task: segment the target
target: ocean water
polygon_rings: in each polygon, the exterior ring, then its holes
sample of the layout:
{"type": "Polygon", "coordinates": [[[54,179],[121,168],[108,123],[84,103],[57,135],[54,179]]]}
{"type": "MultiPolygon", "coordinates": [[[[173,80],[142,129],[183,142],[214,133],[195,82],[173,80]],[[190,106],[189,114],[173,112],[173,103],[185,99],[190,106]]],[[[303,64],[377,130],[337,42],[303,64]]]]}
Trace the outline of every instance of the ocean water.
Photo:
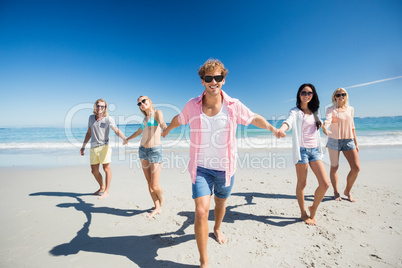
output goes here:
{"type": "MultiPolygon", "coordinates": [[[[78,128],[34,127],[28,128],[0,128],[0,167],[9,166],[19,166],[22,162],[30,166],[51,164],[53,162],[66,162],[67,158],[73,156],[71,164],[87,163],[88,161],[81,157],[76,160],[87,130],[86,126],[78,128]]],[[[395,116],[393,117],[377,117],[355,118],[356,133],[359,145],[361,149],[367,147],[402,146],[402,116],[395,116]]],[[[291,133],[288,133],[287,137],[279,140],[274,137],[271,132],[257,128],[253,125],[247,126],[239,125],[237,132],[237,140],[239,151],[255,149],[258,150],[283,150],[292,148],[291,133]]],[[[162,138],[162,148],[174,151],[179,150],[188,152],[189,144],[189,125],[173,129],[165,139],[162,138]]],[[[139,145],[140,137],[130,141],[129,146],[123,146],[121,140],[111,130],[110,137],[110,144],[114,149],[114,153],[120,155],[136,151],[139,145]]],[[[136,124],[130,125],[117,125],[127,137],[137,130],[140,125],[136,124]]],[[[279,128],[283,121],[270,121],[271,124],[279,128]]],[[[326,144],[326,136],[321,134],[322,140],[322,144],[326,144]]],[[[86,151],[89,155],[89,144],[86,151]]]]}

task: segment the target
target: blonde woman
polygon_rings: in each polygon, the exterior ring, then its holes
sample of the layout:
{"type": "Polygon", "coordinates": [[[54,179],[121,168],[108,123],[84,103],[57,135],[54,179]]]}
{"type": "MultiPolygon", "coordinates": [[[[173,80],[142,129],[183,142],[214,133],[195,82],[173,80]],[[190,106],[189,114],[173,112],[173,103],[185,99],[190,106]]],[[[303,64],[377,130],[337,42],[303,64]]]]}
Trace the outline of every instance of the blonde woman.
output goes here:
{"type": "Polygon", "coordinates": [[[108,144],[109,142],[109,134],[110,128],[114,130],[116,135],[125,141],[126,141],[126,137],[124,135],[117,127],[112,117],[109,117],[107,110],[107,102],[103,99],[98,99],[94,104],[93,115],[89,116],[88,129],[80,153],[82,155],[84,155],[84,151],[87,143],[91,138],[90,163],[92,173],[100,187],[93,195],[100,195],[100,199],[107,197],[109,193],[112,175],[110,166],[112,151],[108,144]],[[104,184],[103,179],[99,169],[100,164],[102,164],[106,176],[104,184]]]}
{"type": "Polygon", "coordinates": [[[332,95],[332,100],[333,106],[329,107],[326,112],[326,119],[323,127],[323,131],[328,137],[327,146],[331,163],[330,176],[331,181],[334,191],[334,199],[338,201],[342,201],[337,185],[338,177],[337,171],[339,166],[339,160],[340,152],[342,151],[350,166],[350,171],[347,176],[347,184],[344,193],[348,200],[355,203],[355,199],[352,197],[351,190],[357,178],[360,169],[358,153],[359,151],[356,135],[354,121],[354,109],[349,104],[347,91],[343,88],[337,88],[332,95]],[[331,130],[327,130],[329,126],[331,130]]]}
{"type": "Polygon", "coordinates": [[[143,171],[148,184],[148,188],[155,207],[151,213],[146,216],[149,218],[161,213],[161,208],[163,201],[162,190],[159,184],[161,168],[162,158],[161,133],[161,128],[163,131],[167,127],[163,118],[163,114],[161,110],[155,110],[152,101],[146,96],[139,96],[137,104],[145,117],[139,129],[130,136],[123,144],[127,144],[129,140],[133,139],[142,134],[139,150],[139,158],[140,156],[143,171]]]}

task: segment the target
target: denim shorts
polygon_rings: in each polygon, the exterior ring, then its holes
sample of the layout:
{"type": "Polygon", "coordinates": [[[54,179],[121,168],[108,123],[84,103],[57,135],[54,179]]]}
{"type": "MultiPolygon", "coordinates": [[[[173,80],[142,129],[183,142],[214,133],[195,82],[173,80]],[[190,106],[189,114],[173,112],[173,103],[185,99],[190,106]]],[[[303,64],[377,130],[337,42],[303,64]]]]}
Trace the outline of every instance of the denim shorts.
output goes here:
{"type": "Polygon", "coordinates": [[[149,148],[146,148],[141,145],[140,144],[139,151],[139,155],[140,159],[147,160],[150,162],[155,163],[161,163],[162,161],[162,145],[157,146],[149,148]]]}
{"type": "Polygon", "coordinates": [[[353,139],[338,139],[328,138],[327,146],[326,147],[333,150],[340,151],[347,151],[351,150],[356,149],[356,147],[353,139]]]}
{"type": "Polygon", "coordinates": [[[234,180],[234,176],[231,177],[231,181],[230,186],[225,186],[226,182],[226,171],[219,171],[208,169],[201,167],[197,167],[197,171],[196,180],[194,184],[192,184],[192,191],[193,193],[192,198],[194,199],[203,196],[215,194],[218,198],[225,199],[229,197],[231,193],[231,188],[232,190],[234,180]]]}
{"type": "Polygon", "coordinates": [[[321,154],[318,147],[314,148],[308,148],[300,147],[300,150],[301,160],[298,161],[297,164],[306,164],[310,162],[321,160],[321,154]]]}

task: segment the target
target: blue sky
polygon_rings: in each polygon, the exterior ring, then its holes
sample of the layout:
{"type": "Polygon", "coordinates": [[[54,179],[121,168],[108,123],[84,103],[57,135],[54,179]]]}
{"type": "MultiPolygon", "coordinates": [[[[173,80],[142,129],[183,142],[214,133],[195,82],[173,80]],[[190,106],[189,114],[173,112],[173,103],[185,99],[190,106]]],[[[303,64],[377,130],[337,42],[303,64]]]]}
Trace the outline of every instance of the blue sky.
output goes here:
{"type": "MultiPolygon", "coordinates": [[[[139,95],[147,95],[157,104],[168,104],[181,109],[190,98],[198,96],[204,90],[196,71],[208,58],[219,58],[229,71],[224,89],[230,96],[238,98],[253,111],[269,119],[284,117],[295,104],[294,100],[298,87],[305,82],[314,83],[322,104],[321,113],[329,103],[332,92],[338,87],[348,87],[389,78],[402,77],[402,1],[397,0],[377,1],[147,1],[24,1],[0,0],[0,76],[1,112],[0,127],[17,126],[63,126],[67,116],[76,125],[86,125],[91,109],[84,108],[99,98],[105,98],[112,107],[110,114],[127,118],[132,115],[140,115],[136,102],[139,95]]],[[[355,117],[402,115],[400,104],[402,97],[402,78],[350,88],[350,104],[355,107],[355,117]]],[[[168,122],[177,112],[165,105],[163,111],[168,122]]]]}

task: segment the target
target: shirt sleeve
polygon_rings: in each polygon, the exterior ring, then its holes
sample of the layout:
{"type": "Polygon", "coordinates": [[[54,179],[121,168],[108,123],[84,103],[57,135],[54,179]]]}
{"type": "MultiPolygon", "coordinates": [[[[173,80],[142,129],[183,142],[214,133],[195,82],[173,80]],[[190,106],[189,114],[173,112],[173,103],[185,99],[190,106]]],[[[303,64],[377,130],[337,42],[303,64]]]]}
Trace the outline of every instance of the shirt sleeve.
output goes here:
{"type": "Polygon", "coordinates": [[[95,115],[90,115],[88,121],[88,127],[91,128],[94,123],[95,119],[95,115]]]}
{"type": "Polygon", "coordinates": [[[248,125],[252,122],[254,117],[254,113],[247,107],[244,104],[239,101],[238,100],[236,104],[237,116],[237,123],[239,124],[248,125]]]}
{"type": "Polygon", "coordinates": [[[109,127],[112,128],[116,126],[114,119],[110,116],[109,117],[109,127]]]}
{"type": "Polygon", "coordinates": [[[288,125],[288,127],[287,131],[290,131],[292,129],[294,120],[295,118],[295,113],[294,109],[291,109],[289,112],[287,119],[282,123],[284,123],[288,125]]]}
{"type": "Polygon", "coordinates": [[[189,123],[189,112],[191,104],[191,101],[188,101],[185,106],[181,112],[178,117],[178,120],[180,124],[184,125],[189,123]]]}
{"type": "Polygon", "coordinates": [[[324,125],[326,128],[330,126],[332,121],[332,113],[333,109],[330,109],[333,107],[328,107],[326,111],[326,119],[324,123],[324,125]]]}

